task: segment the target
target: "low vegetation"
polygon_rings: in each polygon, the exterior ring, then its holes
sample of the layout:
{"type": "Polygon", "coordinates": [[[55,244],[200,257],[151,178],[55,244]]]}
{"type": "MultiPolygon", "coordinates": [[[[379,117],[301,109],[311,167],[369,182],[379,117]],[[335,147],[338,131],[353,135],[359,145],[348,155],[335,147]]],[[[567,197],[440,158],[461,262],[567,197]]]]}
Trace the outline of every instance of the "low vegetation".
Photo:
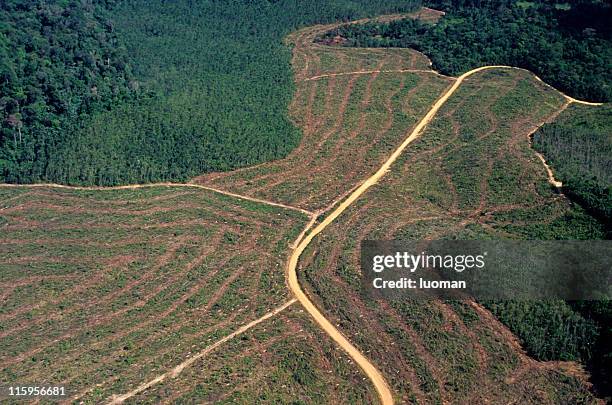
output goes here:
{"type": "Polygon", "coordinates": [[[249,331],[237,338],[227,342],[220,348],[183,371],[179,378],[165,380],[131,399],[128,403],[221,403],[260,404],[276,403],[281,404],[313,404],[340,403],[366,405],[376,402],[376,393],[371,386],[364,381],[362,373],[334,343],[328,338],[299,306],[295,304],[282,313],[249,331]]]}
{"type": "MultiPolygon", "coordinates": [[[[440,171],[439,162],[413,169],[428,185],[421,196],[433,204],[449,205],[459,212],[479,202],[481,208],[494,202],[511,205],[506,211],[493,214],[488,210],[478,215],[492,216],[497,221],[506,222],[504,232],[492,235],[485,226],[460,223],[465,230],[459,238],[594,239],[605,238],[610,226],[610,174],[609,107],[573,106],[554,123],[545,125],[534,136],[534,146],[550,160],[556,174],[565,183],[564,191],[585,208],[573,206],[563,214],[559,212],[541,223],[531,223],[537,216],[552,214],[552,207],[544,208],[536,202],[534,191],[540,194],[550,193],[549,187],[543,184],[535,185],[535,190],[523,193],[515,189],[517,178],[524,184],[526,169],[505,161],[481,162],[481,155],[492,155],[479,146],[479,141],[504,132],[503,121],[491,115],[510,117],[521,107],[540,108],[524,95],[520,98],[504,96],[487,109],[471,104],[457,111],[457,118],[443,129],[464,142],[442,159],[447,170],[440,171]],[[522,196],[523,208],[510,202],[517,193],[522,196]],[[490,171],[490,180],[477,180],[485,169],[490,171]],[[446,176],[450,191],[435,179],[446,176]],[[483,201],[482,192],[488,193],[488,202],[483,201]]],[[[508,18],[530,27],[522,32],[528,33],[542,28],[538,22],[556,14],[559,19],[559,42],[563,37],[565,24],[578,17],[577,10],[595,12],[596,6],[579,5],[573,10],[533,6],[525,8],[525,4],[502,4],[495,8],[476,9],[468,3],[462,6],[455,5],[446,7],[449,12],[435,25],[409,19],[394,21],[384,24],[373,22],[361,25],[342,26],[319,37],[322,42],[350,46],[417,47],[432,56],[435,66],[444,73],[457,74],[479,65],[506,64],[525,67],[539,73],[547,80],[573,94],[595,99],[608,99],[589,93],[577,93],[587,82],[595,87],[609,88],[604,75],[594,78],[590,75],[602,69],[594,69],[573,82],[575,86],[568,88],[553,75],[548,77],[534,66],[513,58],[516,46],[509,46],[518,38],[503,30],[513,28],[502,20],[508,18]],[[475,37],[466,37],[468,28],[481,19],[483,30],[475,37]],[[452,53],[449,46],[457,47],[452,53]]],[[[516,302],[483,302],[491,311],[520,338],[529,354],[540,360],[580,360],[591,372],[599,394],[609,396],[609,351],[603,342],[609,339],[609,307],[606,303],[568,303],[560,301],[534,303],[516,302]],[[600,308],[593,317],[592,306],[600,308]]],[[[492,154],[499,159],[519,156],[524,153],[509,148],[505,154],[492,154]]],[[[519,120],[510,128],[512,133],[527,133],[519,120]]],[[[419,228],[415,233],[400,236],[411,239],[424,237],[419,228]]],[[[568,72],[561,66],[553,71],[559,76],[568,72]]],[[[584,69],[588,58],[573,62],[584,69]]],[[[610,47],[600,42],[606,49],[601,54],[604,60],[610,47]]],[[[407,153],[416,153],[420,149],[416,144],[407,153]]],[[[595,18],[589,22],[596,25],[600,20],[595,18]]],[[[584,52],[571,55],[580,59],[584,52]]],[[[567,41],[558,47],[573,45],[567,41]]],[[[601,27],[607,39],[607,28],[601,27]]],[[[539,125],[547,118],[541,115],[539,125]]],[[[552,40],[545,46],[555,46],[552,40]]]]}
{"type": "MultiPolygon", "coordinates": [[[[404,401],[473,403],[480,402],[503,402],[504,398],[525,403],[595,403],[585,383],[586,376],[573,372],[564,375],[564,364],[549,365],[525,356],[511,332],[480,304],[427,301],[372,301],[361,291],[358,243],[366,239],[503,239],[507,238],[578,239],[602,238],[605,232],[602,226],[580,208],[557,194],[547,182],[546,171],[530,147],[528,134],[559,110],[565,101],[558,93],[535,80],[529,73],[513,70],[494,70],[480,73],[468,79],[443,107],[421,138],[409,147],[386,177],[317,238],[304,254],[302,279],[311,295],[348,337],[365,352],[385,374],[398,396],[404,401]]],[[[484,303],[518,335],[524,348],[543,359],[553,358],[582,360],[604,354],[588,353],[600,339],[599,328],[581,312],[564,303],[542,305],[540,313],[532,306],[524,311],[512,310],[512,303],[484,303]],[[542,312],[551,322],[542,322],[542,312]]]]}
{"type": "Polygon", "coordinates": [[[0,276],[2,307],[0,311],[0,380],[66,384],[71,396],[78,396],[89,403],[99,403],[113,394],[124,393],[181,363],[184,359],[289,300],[284,280],[284,266],[288,249],[308,220],[304,214],[193,188],[159,187],[131,190],[81,191],[23,187],[17,188],[0,187],[0,276]]]}

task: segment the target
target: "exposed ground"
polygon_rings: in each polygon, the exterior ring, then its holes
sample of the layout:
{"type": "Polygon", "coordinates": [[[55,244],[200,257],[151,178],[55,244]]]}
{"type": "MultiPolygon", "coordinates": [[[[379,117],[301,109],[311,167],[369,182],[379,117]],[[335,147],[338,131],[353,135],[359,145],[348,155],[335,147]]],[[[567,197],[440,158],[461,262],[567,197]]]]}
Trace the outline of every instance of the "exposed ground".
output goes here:
{"type": "MultiPolygon", "coordinates": [[[[296,302],[226,341],[231,334],[292,300],[284,282],[284,266],[293,245],[309,218],[303,212],[195,188],[165,187],[96,191],[22,187],[0,189],[0,253],[2,373],[0,383],[20,380],[65,382],[77,399],[93,403],[120,398],[139,402],[338,403],[376,403],[378,394],[350,358],[323,334],[296,302]],[[145,391],[133,390],[154,381],[145,391]]],[[[525,356],[515,338],[482,307],[470,304],[372,302],[361,297],[358,261],[359,240],[371,238],[514,237],[549,238],[575,230],[598,233],[597,226],[551,189],[543,166],[529,146],[527,135],[562,108],[566,99],[522,70],[483,71],[466,79],[418,140],[405,150],[386,176],[363,195],[307,246],[300,262],[300,277],[308,295],[329,319],[381,371],[397,402],[414,403],[593,403],[581,371],[573,364],[540,364],[525,356]]],[[[194,180],[198,183],[323,213],[378,169],[454,81],[428,70],[427,58],[411,50],[337,48],[313,44],[312,39],[331,25],[299,30],[293,37],[297,92],[290,114],[304,132],[302,144],[286,159],[228,173],[211,174],[194,180]]]]}
{"type": "Polygon", "coordinates": [[[353,362],[316,327],[297,303],[280,314],[235,339],[229,340],[216,350],[188,367],[177,378],[169,379],[130,399],[127,403],[212,403],[267,404],[271,403],[328,404],[342,403],[359,404],[374,404],[377,399],[376,393],[353,362]]]}

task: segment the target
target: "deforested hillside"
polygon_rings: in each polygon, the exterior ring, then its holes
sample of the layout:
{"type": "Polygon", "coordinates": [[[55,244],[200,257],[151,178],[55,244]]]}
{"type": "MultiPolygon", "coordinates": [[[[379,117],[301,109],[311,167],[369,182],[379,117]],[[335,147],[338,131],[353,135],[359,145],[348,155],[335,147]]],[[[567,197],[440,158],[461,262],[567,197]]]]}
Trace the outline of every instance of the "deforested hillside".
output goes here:
{"type": "MultiPolygon", "coordinates": [[[[589,361],[593,358],[608,356],[603,333],[594,322],[608,323],[605,300],[600,307],[583,302],[584,308],[575,308],[564,302],[486,302],[395,299],[374,299],[364,292],[360,242],[364,240],[600,239],[604,237],[604,228],[580,208],[558,194],[549,185],[544,168],[530,147],[527,135],[562,108],[564,100],[556,91],[535,80],[531,74],[516,69],[492,69],[469,76],[441,108],[419,138],[412,143],[391,167],[387,175],[369,189],[313,240],[302,255],[298,276],[307,293],[344,335],[377,365],[398,397],[397,403],[482,403],[597,404],[597,400],[586,388],[585,377],[576,364],[558,361],[581,361],[593,374],[599,366],[589,361]]],[[[604,384],[602,375],[590,382],[604,384]]]]}
{"type": "Polygon", "coordinates": [[[281,39],[295,28],[316,23],[350,19],[386,12],[413,10],[419,2],[392,0],[366,1],[258,1],[229,2],[181,0],[169,3],[164,1],[53,0],[45,2],[10,0],[0,4],[0,178],[5,182],[52,182],[108,185],[166,180],[183,180],[204,172],[226,170],[282,157],[297,145],[301,134],[286,114],[294,89],[290,66],[290,49],[281,39]]]}
{"type": "MultiPolygon", "coordinates": [[[[566,97],[524,70],[489,66],[454,79],[431,70],[428,58],[412,49],[338,47],[312,41],[342,23],[299,28],[283,40],[291,46],[295,89],[288,117],[303,133],[299,146],[283,159],[234,171],[210,173],[186,183],[93,187],[0,184],[0,313],[0,380],[66,384],[70,403],[329,403],[333,404],[454,403],[600,404],[605,382],[610,301],[540,303],[386,300],[364,295],[359,247],[362,240],[479,239],[601,239],[606,228],[556,189],[553,174],[534,151],[528,135],[559,117],[559,125],[575,105],[606,109],[566,97]],[[587,366],[591,380],[577,361],[587,366]]],[[[220,121],[227,108],[196,108],[197,103],[223,103],[240,93],[244,107],[251,104],[248,87],[239,89],[213,80],[240,76],[238,66],[254,81],[281,80],[282,69],[257,76],[258,53],[229,53],[230,42],[219,30],[218,48],[196,45],[205,36],[187,29],[205,20],[204,12],[190,20],[186,3],[151,3],[151,11],[125,1],[114,12],[113,31],[125,44],[135,84],[122,104],[81,117],[81,129],[55,159],[63,171],[83,180],[103,174],[104,181],[153,173],[165,163],[178,171],[205,156],[196,156],[197,132],[175,152],[182,124],[196,114],[220,121]],[[220,89],[224,97],[202,96],[204,85],[220,89]],[[163,66],[137,52],[175,63],[163,66]],[[225,64],[212,63],[214,55],[226,55],[225,64]],[[132,131],[118,132],[122,121],[132,131]]],[[[253,41],[238,43],[251,51],[258,48],[255,21],[279,3],[259,4],[249,19],[241,20],[240,6],[209,5],[209,10],[222,24],[223,10],[238,32],[247,26],[254,30],[253,41]]],[[[205,145],[225,144],[224,154],[248,141],[219,136],[205,145]]],[[[443,13],[421,8],[409,16],[435,22],[443,13]]],[[[395,13],[367,20],[380,25],[409,15],[395,13]]],[[[289,7],[275,21],[293,21],[289,7]]],[[[601,116],[594,110],[583,117],[594,124],[601,116]]]]}

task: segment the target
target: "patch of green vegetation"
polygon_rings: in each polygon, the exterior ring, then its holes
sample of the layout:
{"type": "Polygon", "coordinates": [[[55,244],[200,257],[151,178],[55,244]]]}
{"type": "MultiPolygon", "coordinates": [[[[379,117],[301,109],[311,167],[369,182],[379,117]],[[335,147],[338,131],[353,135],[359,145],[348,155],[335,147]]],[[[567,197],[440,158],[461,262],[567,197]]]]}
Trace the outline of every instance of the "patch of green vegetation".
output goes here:
{"type": "Polygon", "coordinates": [[[552,123],[545,125],[536,132],[533,137],[533,143],[535,148],[544,155],[555,173],[555,177],[563,183],[563,191],[571,198],[579,203],[589,212],[604,222],[608,228],[608,232],[612,232],[612,107],[608,105],[598,107],[579,105],[572,105],[552,123]]]}
{"type": "MultiPolygon", "coordinates": [[[[532,223],[517,226],[512,224],[502,226],[501,229],[514,234],[524,239],[551,240],[574,239],[578,240],[603,239],[605,235],[605,231],[600,223],[595,219],[587,214],[578,206],[574,206],[572,210],[564,213],[549,223],[543,224],[532,223]]],[[[511,216],[509,217],[520,218],[520,216],[511,216]]]]}
{"type": "Polygon", "coordinates": [[[432,375],[427,365],[423,359],[419,358],[415,352],[411,338],[407,333],[400,328],[394,328],[389,331],[395,339],[409,361],[412,368],[413,368],[418,379],[419,387],[424,393],[426,393],[433,403],[440,403],[440,388],[432,375]]]}
{"type": "Polygon", "coordinates": [[[508,326],[521,340],[524,346],[532,356],[542,361],[557,360],[589,362],[594,355],[592,351],[597,341],[599,333],[598,326],[591,320],[585,318],[574,311],[569,304],[561,300],[553,301],[531,302],[504,301],[486,302],[485,306],[502,322],[508,326]]]}
{"type": "Polygon", "coordinates": [[[572,376],[565,375],[561,372],[553,373],[557,384],[557,389],[547,391],[552,402],[558,404],[564,404],[571,405],[576,404],[595,405],[601,403],[599,400],[596,400],[588,389],[580,380],[572,376]]]}
{"type": "Polygon", "coordinates": [[[468,327],[470,327],[480,319],[478,313],[472,308],[463,301],[447,301],[447,304],[450,305],[457,314],[462,320],[464,324],[468,327]]]}
{"type": "Polygon", "coordinates": [[[517,1],[516,4],[516,6],[524,8],[529,8],[535,6],[535,3],[531,1],[517,1]]]}

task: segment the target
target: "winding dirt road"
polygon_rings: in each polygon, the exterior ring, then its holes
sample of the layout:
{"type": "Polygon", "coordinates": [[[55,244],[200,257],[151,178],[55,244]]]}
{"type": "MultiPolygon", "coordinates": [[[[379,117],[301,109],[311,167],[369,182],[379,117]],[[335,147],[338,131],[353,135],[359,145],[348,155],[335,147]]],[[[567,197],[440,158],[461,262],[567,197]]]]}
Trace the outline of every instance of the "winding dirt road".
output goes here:
{"type": "MultiPolygon", "coordinates": [[[[393,164],[411,142],[417,139],[439,110],[455,92],[466,78],[483,70],[498,69],[523,69],[500,65],[498,66],[486,66],[474,69],[458,77],[443,95],[437,100],[426,114],[377,171],[362,183],[334,208],[336,202],[323,212],[330,211],[328,216],[308,233],[309,229],[315,224],[318,213],[313,213],[303,209],[279,203],[241,195],[207,186],[190,183],[161,183],[142,185],[131,185],[112,187],[76,187],[53,184],[20,185],[0,184],[0,187],[48,187],[79,190],[112,190],[157,187],[190,187],[204,189],[238,198],[301,212],[309,216],[311,221],[293,245],[293,250],[288,260],[286,270],[287,283],[295,298],[282,306],[255,320],[220,340],[197,355],[169,371],[125,394],[111,398],[111,403],[120,403],[169,377],[176,377],[183,369],[230,339],[273,316],[292,304],[297,300],[322,328],[361,368],[373,384],[383,405],[392,405],[394,401],[393,395],[383,375],[323,314],[313,303],[301,288],[297,275],[297,266],[301,255],[313,239],[337,218],[372,186],[376,184],[390,169],[393,164]]],[[[594,106],[603,104],[577,100],[562,93],[568,102],[594,106]]],[[[363,74],[374,73],[378,71],[355,71],[341,74],[363,74]]],[[[317,76],[306,80],[315,80],[324,76],[317,76]]]]}
{"type": "MultiPolygon", "coordinates": [[[[395,162],[408,145],[414,141],[423,131],[427,124],[431,121],[438,111],[455,92],[466,78],[483,70],[496,69],[520,69],[509,66],[495,65],[481,67],[471,70],[458,77],[451,87],[437,100],[428,112],[399,146],[373,175],[368,178],[343,201],[319,224],[299,242],[289,258],[286,270],[289,287],[297,299],[327,334],[357,363],[372,382],[378,394],[383,405],[390,405],[394,403],[393,395],[386,381],[380,371],[352,344],[342,334],[317,308],[301,288],[297,275],[297,267],[300,256],[313,239],[329,225],[372,186],[376,184],[390,169],[391,165],[395,162]]],[[[567,101],[589,105],[601,105],[601,103],[593,103],[580,101],[564,95],[567,101]]]]}
{"type": "Polygon", "coordinates": [[[301,208],[280,203],[234,193],[216,188],[208,186],[192,183],[185,183],[159,182],[161,183],[137,184],[114,186],[74,186],[52,183],[18,184],[0,184],[0,187],[10,188],[27,187],[52,188],[86,191],[128,190],[147,188],[166,187],[191,188],[201,189],[229,196],[240,199],[273,206],[277,207],[301,212],[311,217],[314,213],[301,208]]]}

